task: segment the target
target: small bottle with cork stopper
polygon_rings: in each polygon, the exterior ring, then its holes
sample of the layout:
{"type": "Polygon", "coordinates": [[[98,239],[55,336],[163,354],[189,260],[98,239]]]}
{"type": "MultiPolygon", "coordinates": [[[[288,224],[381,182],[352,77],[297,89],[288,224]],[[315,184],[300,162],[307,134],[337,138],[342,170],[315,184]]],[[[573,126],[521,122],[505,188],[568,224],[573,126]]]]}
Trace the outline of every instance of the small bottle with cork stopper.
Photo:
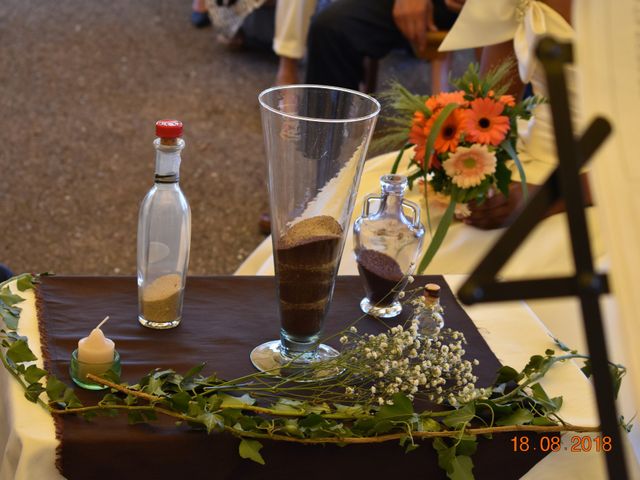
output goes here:
{"type": "Polygon", "coordinates": [[[433,283],[428,283],[424,289],[422,303],[423,307],[418,309],[415,316],[419,323],[418,327],[418,331],[421,336],[428,337],[433,337],[438,334],[444,325],[444,312],[440,302],[440,286],[433,283]]]}
{"type": "Polygon", "coordinates": [[[191,214],[189,205],[179,185],[179,172],[181,160],[181,152],[186,144],[182,138],[183,126],[181,122],[176,120],[161,120],[156,123],[156,138],[154,145],[156,152],[155,180],[153,186],[142,202],[139,215],[137,246],[137,273],[139,308],[138,320],[143,326],[156,329],[166,329],[178,326],[182,317],[183,296],[189,260],[191,229],[191,214]]]}

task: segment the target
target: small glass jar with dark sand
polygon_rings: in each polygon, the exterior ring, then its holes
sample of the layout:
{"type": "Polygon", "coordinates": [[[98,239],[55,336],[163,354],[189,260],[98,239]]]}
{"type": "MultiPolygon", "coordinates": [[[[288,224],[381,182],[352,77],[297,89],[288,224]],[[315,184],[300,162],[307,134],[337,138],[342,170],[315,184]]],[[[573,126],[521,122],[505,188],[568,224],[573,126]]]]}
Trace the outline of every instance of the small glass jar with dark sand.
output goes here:
{"type": "Polygon", "coordinates": [[[363,312],[382,318],[390,318],[399,315],[402,309],[398,296],[406,285],[408,276],[413,273],[417,257],[421,249],[425,231],[420,221],[420,208],[414,203],[403,198],[407,185],[407,178],[400,175],[383,175],[381,179],[381,195],[370,194],[365,198],[362,215],[354,223],[354,243],[357,266],[362,279],[366,295],[360,303],[363,312]]]}

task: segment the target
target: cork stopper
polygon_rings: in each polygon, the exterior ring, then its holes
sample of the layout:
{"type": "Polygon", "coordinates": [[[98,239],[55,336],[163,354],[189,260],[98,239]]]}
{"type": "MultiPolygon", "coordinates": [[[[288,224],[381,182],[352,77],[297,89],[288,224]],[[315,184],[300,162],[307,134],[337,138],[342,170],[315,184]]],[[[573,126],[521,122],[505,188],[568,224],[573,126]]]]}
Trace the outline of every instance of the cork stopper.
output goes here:
{"type": "Polygon", "coordinates": [[[432,298],[436,299],[440,297],[440,292],[441,288],[439,285],[432,283],[428,283],[430,284],[425,285],[424,292],[424,297],[427,298],[432,298]]]}

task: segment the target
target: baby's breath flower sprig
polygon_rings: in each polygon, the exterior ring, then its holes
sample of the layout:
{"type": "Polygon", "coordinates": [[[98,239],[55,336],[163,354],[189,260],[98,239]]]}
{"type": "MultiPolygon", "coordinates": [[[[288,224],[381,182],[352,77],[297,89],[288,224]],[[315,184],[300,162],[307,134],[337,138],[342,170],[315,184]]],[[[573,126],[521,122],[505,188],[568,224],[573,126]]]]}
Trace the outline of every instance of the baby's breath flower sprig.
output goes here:
{"type": "Polygon", "coordinates": [[[333,361],[337,363],[336,368],[345,368],[344,391],[347,402],[383,405],[392,403],[394,395],[400,393],[407,396],[411,400],[422,398],[437,404],[448,403],[456,405],[480,397],[483,392],[476,390],[475,385],[477,378],[473,373],[474,361],[464,359],[466,340],[463,333],[449,329],[445,329],[433,338],[427,338],[420,334],[418,322],[413,320],[401,325],[394,326],[379,334],[360,334],[354,325],[341,335],[339,340],[343,347],[340,357],[333,361]]]}

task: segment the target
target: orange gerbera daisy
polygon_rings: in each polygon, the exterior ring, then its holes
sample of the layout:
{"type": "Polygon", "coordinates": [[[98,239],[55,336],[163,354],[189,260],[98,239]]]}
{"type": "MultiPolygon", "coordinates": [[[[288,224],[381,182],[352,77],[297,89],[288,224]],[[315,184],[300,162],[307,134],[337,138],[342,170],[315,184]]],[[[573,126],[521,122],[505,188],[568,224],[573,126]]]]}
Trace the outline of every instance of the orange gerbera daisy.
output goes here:
{"type": "Polygon", "coordinates": [[[434,143],[434,148],[436,152],[443,153],[448,151],[452,152],[457,148],[462,130],[463,115],[458,109],[454,109],[449,115],[443,124],[434,143]]]}
{"type": "Polygon", "coordinates": [[[499,99],[500,102],[507,106],[514,107],[516,103],[515,98],[511,95],[501,95],[499,99]]]}
{"type": "Polygon", "coordinates": [[[425,102],[425,106],[433,113],[437,111],[441,106],[436,96],[430,96],[425,102]]]}
{"type": "Polygon", "coordinates": [[[437,102],[440,106],[444,106],[451,103],[455,103],[459,105],[463,105],[467,102],[464,98],[465,92],[463,91],[458,91],[454,92],[442,92],[436,96],[437,102]]]}
{"type": "Polygon", "coordinates": [[[427,135],[425,132],[425,128],[427,120],[422,112],[416,111],[413,117],[412,126],[409,133],[409,141],[415,145],[415,154],[414,158],[417,163],[422,164],[424,160],[426,145],[427,135]]]}
{"type": "Polygon", "coordinates": [[[504,139],[510,127],[508,117],[501,115],[504,108],[503,104],[487,98],[478,98],[470,102],[470,108],[465,113],[465,118],[463,124],[468,136],[467,137],[468,141],[484,144],[499,145],[504,139]]]}

